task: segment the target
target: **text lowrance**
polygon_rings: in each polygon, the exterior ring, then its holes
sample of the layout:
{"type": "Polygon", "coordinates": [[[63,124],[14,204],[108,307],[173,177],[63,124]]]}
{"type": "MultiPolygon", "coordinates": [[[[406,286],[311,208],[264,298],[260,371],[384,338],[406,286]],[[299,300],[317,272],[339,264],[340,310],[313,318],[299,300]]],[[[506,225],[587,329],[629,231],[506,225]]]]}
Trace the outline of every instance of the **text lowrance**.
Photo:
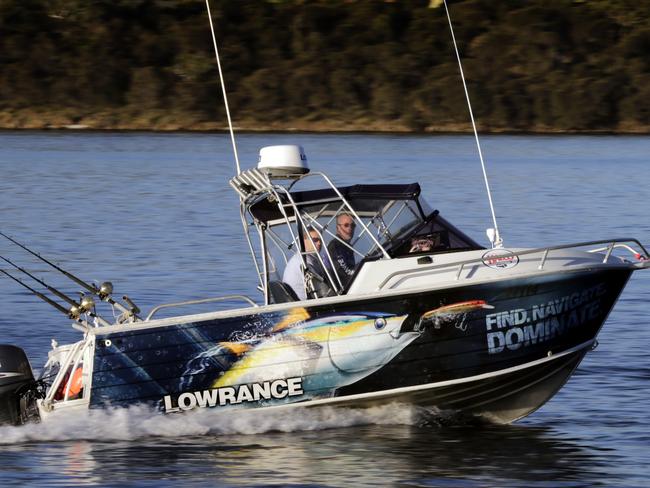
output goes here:
{"type": "Polygon", "coordinates": [[[179,395],[175,402],[169,394],[164,397],[164,404],[166,413],[190,410],[199,407],[210,407],[230,405],[263,400],[271,400],[302,395],[303,393],[301,376],[292,378],[281,379],[259,383],[246,384],[192,392],[186,392],[179,395]]]}

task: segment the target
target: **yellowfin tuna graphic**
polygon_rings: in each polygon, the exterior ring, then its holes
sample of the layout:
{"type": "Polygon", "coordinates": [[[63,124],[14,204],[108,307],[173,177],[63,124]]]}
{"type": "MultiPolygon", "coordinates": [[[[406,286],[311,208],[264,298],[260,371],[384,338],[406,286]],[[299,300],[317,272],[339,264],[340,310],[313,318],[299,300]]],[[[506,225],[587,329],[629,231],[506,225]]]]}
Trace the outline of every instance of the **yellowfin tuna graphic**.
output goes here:
{"type": "Polygon", "coordinates": [[[218,348],[225,348],[241,357],[213,383],[212,388],[264,382],[280,378],[302,377],[303,399],[331,396],[336,389],[353,383],[373,373],[388,363],[408,345],[422,334],[417,331],[402,332],[401,327],[407,315],[398,316],[378,313],[344,314],[314,319],[310,319],[305,309],[295,309],[273,328],[273,334],[263,337],[259,341],[229,342],[220,343],[218,348]]]}

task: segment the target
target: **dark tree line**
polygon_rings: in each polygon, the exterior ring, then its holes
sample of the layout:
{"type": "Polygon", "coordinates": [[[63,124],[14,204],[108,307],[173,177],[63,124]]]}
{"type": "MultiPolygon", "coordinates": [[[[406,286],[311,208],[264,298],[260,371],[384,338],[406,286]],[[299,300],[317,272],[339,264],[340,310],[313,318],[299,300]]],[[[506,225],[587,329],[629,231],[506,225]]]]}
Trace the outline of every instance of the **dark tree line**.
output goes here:
{"type": "MultiPolygon", "coordinates": [[[[342,0],[314,1],[212,0],[213,13],[233,116],[237,125],[247,128],[462,129],[468,128],[468,116],[444,9],[429,0],[342,0]]],[[[222,125],[225,118],[204,1],[198,0],[0,0],[0,127],[83,124],[106,128],[209,128],[222,125]]],[[[650,3],[628,0],[462,0],[449,2],[477,121],[483,130],[618,130],[645,131],[650,125],[650,3]]]]}

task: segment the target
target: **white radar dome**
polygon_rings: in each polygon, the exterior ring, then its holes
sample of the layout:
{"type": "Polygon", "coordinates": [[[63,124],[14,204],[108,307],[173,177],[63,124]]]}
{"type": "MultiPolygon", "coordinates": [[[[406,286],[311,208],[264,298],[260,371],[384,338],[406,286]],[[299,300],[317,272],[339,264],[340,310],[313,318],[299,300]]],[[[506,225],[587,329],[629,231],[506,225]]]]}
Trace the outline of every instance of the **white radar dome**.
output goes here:
{"type": "Polygon", "coordinates": [[[309,169],[306,156],[303,148],[298,145],[277,145],[260,148],[259,160],[257,168],[266,172],[271,176],[281,177],[285,177],[289,175],[299,175],[308,173],[309,169]]]}

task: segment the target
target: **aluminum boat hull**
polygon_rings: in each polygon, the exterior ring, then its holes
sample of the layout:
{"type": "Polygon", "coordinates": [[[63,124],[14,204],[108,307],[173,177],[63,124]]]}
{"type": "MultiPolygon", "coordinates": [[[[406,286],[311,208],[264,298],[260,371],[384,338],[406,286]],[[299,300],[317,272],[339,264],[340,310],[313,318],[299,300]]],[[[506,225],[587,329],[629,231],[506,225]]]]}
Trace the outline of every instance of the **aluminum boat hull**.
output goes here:
{"type": "Polygon", "coordinates": [[[546,360],[535,361],[510,369],[462,379],[404,388],[368,395],[340,397],[335,404],[343,406],[370,407],[392,402],[419,406],[427,409],[434,408],[429,413],[435,417],[467,420],[472,417],[479,418],[495,423],[509,423],[527,416],[545,404],[566,382],[589,350],[593,347],[594,341],[590,341],[576,349],[550,357],[546,360]]]}
{"type": "Polygon", "coordinates": [[[434,290],[407,291],[371,298],[306,302],[248,310],[246,314],[195,321],[97,328],[95,334],[89,407],[122,406],[144,403],[168,413],[205,407],[222,408],[243,408],[303,406],[328,404],[364,406],[397,401],[482,417],[495,422],[511,422],[539,408],[565,383],[593,343],[633,270],[623,266],[550,273],[434,290]]]}

